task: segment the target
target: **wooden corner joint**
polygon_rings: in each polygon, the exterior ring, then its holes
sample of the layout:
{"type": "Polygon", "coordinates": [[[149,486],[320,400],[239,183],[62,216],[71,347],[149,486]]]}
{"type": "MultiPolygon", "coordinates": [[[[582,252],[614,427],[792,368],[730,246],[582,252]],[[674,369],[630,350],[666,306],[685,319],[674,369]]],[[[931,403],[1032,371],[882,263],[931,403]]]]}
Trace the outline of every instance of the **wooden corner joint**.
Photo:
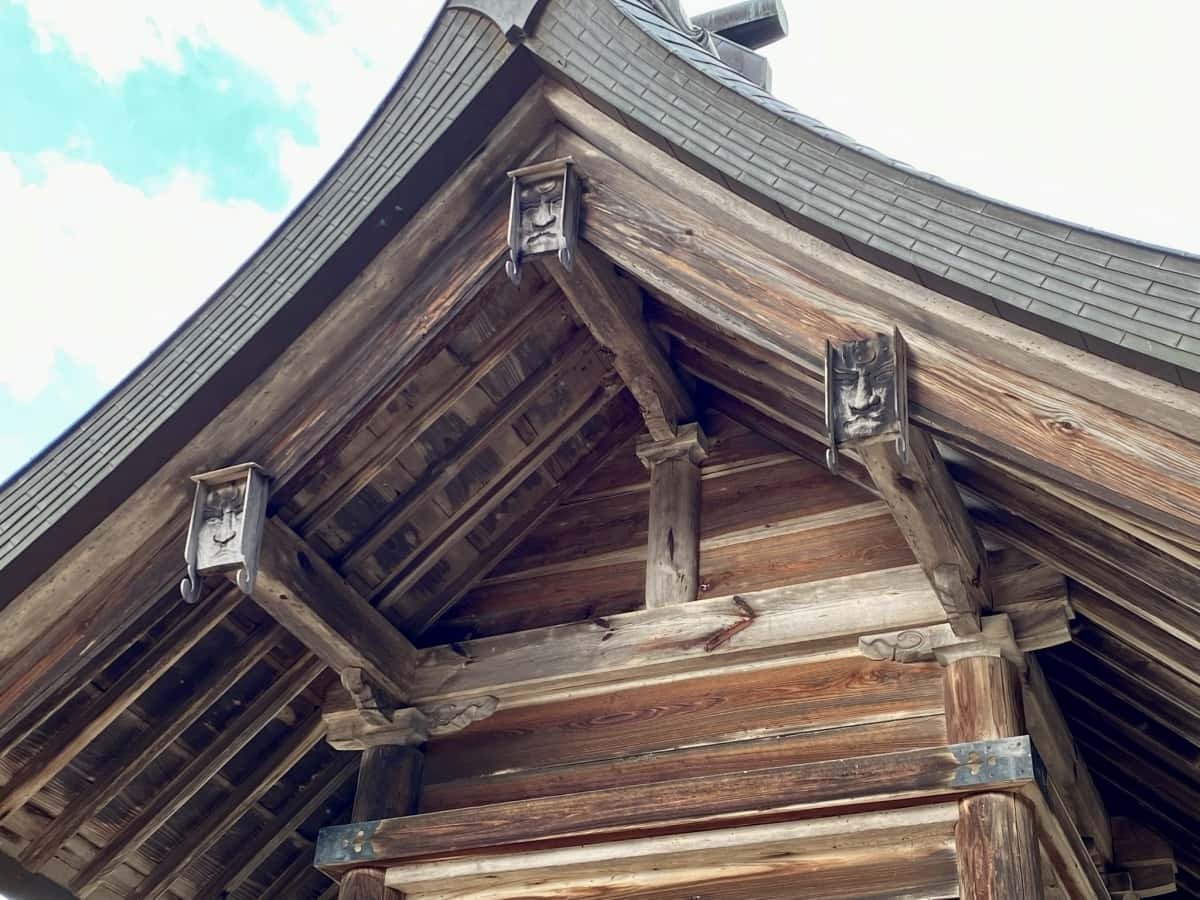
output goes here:
{"type": "Polygon", "coordinates": [[[697,466],[707,457],[709,450],[709,440],[698,423],[681,424],[674,436],[663,440],[655,440],[651,435],[645,435],[638,439],[636,449],[637,455],[646,468],[669,460],[685,458],[697,466]]]}
{"type": "Polygon", "coordinates": [[[497,697],[489,695],[452,702],[419,706],[400,706],[365,676],[361,669],[347,669],[342,671],[341,684],[333,684],[326,695],[322,715],[327,727],[327,741],[337,750],[361,750],[381,746],[419,746],[432,738],[457,732],[492,715],[500,705],[497,697]]]}
{"type": "Polygon", "coordinates": [[[948,623],[881,634],[863,636],[859,638],[859,651],[868,658],[881,661],[912,662],[936,661],[943,665],[962,659],[981,656],[1004,658],[1023,670],[1025,666],[1024,653],[1020,640],[1014,633],[1012,622],[1008,615],[1000,614],[981,618],[979,633],[962,636],[956,635],[948,623]]]}

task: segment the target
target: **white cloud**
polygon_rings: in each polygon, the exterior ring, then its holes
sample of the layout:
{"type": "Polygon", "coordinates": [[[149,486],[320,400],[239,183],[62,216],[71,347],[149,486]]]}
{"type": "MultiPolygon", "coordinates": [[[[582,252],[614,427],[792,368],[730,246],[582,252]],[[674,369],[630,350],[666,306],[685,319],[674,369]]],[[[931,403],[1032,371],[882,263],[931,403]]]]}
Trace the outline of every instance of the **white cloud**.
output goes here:
{"type": "Polygon", "coordinates": [[[32,184],[23,180],[11,156],[0,153],[0,270],[4,272],[0,296],[5,326],[0,332],[0,381],[21,401],[31,400],[47,385],[56,348],[80,364],[93,367],[104,382],[113,384],[156,345],[249,255],[275,224],[276,215],[248,202],[217,202],[207,198],[201,179],[180,170],[160,189],[150,193],[117,181],[104,168],[47,151],[35,160],[45,177],[32,184]]]}

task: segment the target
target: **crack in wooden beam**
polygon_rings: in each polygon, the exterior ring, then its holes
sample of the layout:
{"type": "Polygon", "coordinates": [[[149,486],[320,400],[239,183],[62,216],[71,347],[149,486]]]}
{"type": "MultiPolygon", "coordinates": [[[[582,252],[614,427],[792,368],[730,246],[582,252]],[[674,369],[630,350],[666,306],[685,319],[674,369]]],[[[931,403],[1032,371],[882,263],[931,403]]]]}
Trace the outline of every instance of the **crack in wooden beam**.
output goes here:
{"type": "Polygon", "coordinates": [[[377,601],[380,608],[387,609],[397,606],[422,577],[436,564],[445,550],[464,537],[507,499],[512,492],[546,463],[566,442],[577,434],[607,403],[621,388],[621,383],[606,379],[600,386],[556,416],[536,442],[524,453],[505,463],[482,491],[438,528],[412,547],[397,567],[399,573],[372,592],[372,601],[377,601]]]}
{"type": "Polygon", "coordinates": [[[373,442],[366,458],[354,469],[338,473],[322,482],[314,497],[306,503],[306,511],[292,525],[302,537],[307,537],[332,519],[340,509],[369,484],[397,457],[404,453],[429,427],[451,410],[464,394],[481,381],[543,322],[548,309],[557,302],[557,288],[550,283],[524,306],[485,346],[463,362],[463,367],[456,377],[444,385],[411,416],[395,422],[373,442]]]}
{"type": "Polygon", "coordinates": [[[494,412],[487,421],[477,426],[465,440],[448,456],[429,469],[416,484],[361,536],[349,545],[337,562],[336,567],[343,572],[365,560],[401,528],[412,512],[445,488],[492,441],[523,416],[546,390],[558,381],[571,366],[578,363],[579,355],[592,341],[587,329],[579,329],[545,364],[527,378],[494,412]]]}
{"type": "Polygon", "coordinates": [[[155,794],[71,882],[71,889],[82,895],[88,894],[130,854],[156,832],[218,773],[223,767],[326,669],[325,663],[311,654],[304,654],[276,679],[248,706],[242,711],[209,746],[155,794]]]}
{"type": "Polygon", "coordinates": [[[674,436],[679,425],[696,420],[696,410],[693,401],[650,334],[640,314],[640,293],[634,285],[621,282],[610,262],[592,246],[579,244],[570,273],[551,262],[546,268],[599,344],[613,354],[613,364],[637,402],[649,431],[655,440],[664,440],[674,436]]]}

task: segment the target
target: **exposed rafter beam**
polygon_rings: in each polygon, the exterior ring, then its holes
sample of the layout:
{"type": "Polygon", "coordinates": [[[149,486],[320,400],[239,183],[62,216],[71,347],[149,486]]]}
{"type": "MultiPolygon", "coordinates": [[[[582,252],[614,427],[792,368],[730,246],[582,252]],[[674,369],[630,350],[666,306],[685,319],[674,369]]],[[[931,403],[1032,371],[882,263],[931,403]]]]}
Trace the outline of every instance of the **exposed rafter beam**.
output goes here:
{"type": "Polygon", "coordinates": [[[696,412],[692,400],[650,334],[641,314],[640,292],[631,284],[621,282],[610,262],[592,247],[580,244],[570,273],[553,262],[546,267],[568,298],[577,313],[599,343],[613,354],[613,364],[637,401],[651,435],[657,440],[664,440],[674,436],[679,425],[696,420],[696,412]]]}
{"type": "Polygon", "coordinates": [[[319,709],[293,729],[250,774],[198,823],[186,831],[181,841],[168,852],[131,894],[127,895],[128,900],[157,900],[196,858],[201,856],[212,846],[274,785],[324,737],[325,727],[319,709]]]}
{"type": "Polygon", "coordinates": [[[350,668],[361,669],[374,685],[386,691],[394,702],[408,698],[416,652],[406,637],[344,581],[322,557],[276,517],[266,520],[253,597],[258,604],[338,673],[350,668]]]}
{"type": "Polygon", "coordinates": [[[389,508],[371,528],[347,548],[336,565],[343,572],[365,560],[403,526],[413,512],[438,494],[489,444],[517,422],[533,405],[541,395],[560,379],[571,366],[579,364],[580,355],[591,341],[590,334],[581,328],[541,367],[522,383],[494,412],[486,421],[478,425],[464,441],[436,465],[431,467],[403,497],[389,508]]]}
{"type": "Polygon", "coordinates": [[[901,460],[892,441],[858,448],[859,457],[870,475],[880,496],[891,510],[906,540],[937,593],[955,634],[962,636],[979,632],[980,614],[992,608],[990,584],[987,569],[987,554],[932,439],[918,427],[909,431],[907,459],[901,460]]]}
{"type": "Polygon", "coordinates": [[[129,855],[157,831],[219,772],[223,767],[312,682],[326,670],[325,663],[307,652],[283,672],[212,741],[192,762],[187,765],[117,832],[108,843],[71,882],[71,889],[82,895],[89,893],[129,855]]]}
{"type": "Polygon", "coordinates": [[[286,633],[281,626],[271,625],[248,639],[234,650],[230,664],[218,667],[193,692],[186,703],[174,710],[168,718],[149,727],[80,794],[72,799],[46,830],[21,853],[20,860],[30,870],[39,871],[73,835],[143,771],[239,680],[277,645],[286,633]]]}
{"type": "Polygon", "coordinates": [[[77,709],[54,735],[49,745],[18,770],[0,794],[0,821],[24,805],[128,708],[190,649],[223,620],[242,598],[232,589],[221,592],[208,604],[190,609],[132,666],[110,687],[89,703],[77,709]]]}
{"type": "Polygon", "coordinates": [[[551,513],[557,505],[577,490],[619,449],[638,431],[636,420],[631,417],[610,428],[593,449],[543,495],[533,509],[511,526],[495,541],[463,572],[429,604],[417,609],[402,612],[402,624],[406,632],[415,635],[422,633],[456,603],[461,599],[551,513]]]}
{"type": "Polygon", "coordinates": [[[343,753],[291,798],[285,806],[279,810],[275,820],[262,828],[253,840],[246,841],[236,855],[226,863],[220,875],[195,896],[194,900],[220,900],[225,894],[230,894],[257,870],[276,849],[287,841],[297,839],[296,830],[358,773],[358,755],[351,753],[343,753]]]}
{"type": "Polygon", "coordinates": [[[442,526],[432,531],[416,544],[397,567],[400,574],[384,583],[372,596],[381,608],[391,608],[397,605],[454,543],[463,538],[497,508],[527,479],[539,469],[568,441],[574,437],[609,401],[622,388],[615,378],[607,378],[593,391],[569,405],[545,426],[538,438],[521,454],[507,461],[491,479],[470,501],[448,518],[442,526]]]}
{"type": "Polygon", "coordinates": [[[336,474],[323,482],[314,497],[307,501],[308,511],[293,524],[298,533],[306,537],[326,523],[351,499],[375,479],[394,459],[402,454],[431,426],[454,406],[465,393],[481,381],[537,327],[544,324],[546,313],[558,294],[557,287],[549,283],[538,295],[522,306],[521,311],[481,348],[466,359],[456,377],[444,384],[411,416],[402,417],[374,441],[366,457],[353,469],[336,474]]]}

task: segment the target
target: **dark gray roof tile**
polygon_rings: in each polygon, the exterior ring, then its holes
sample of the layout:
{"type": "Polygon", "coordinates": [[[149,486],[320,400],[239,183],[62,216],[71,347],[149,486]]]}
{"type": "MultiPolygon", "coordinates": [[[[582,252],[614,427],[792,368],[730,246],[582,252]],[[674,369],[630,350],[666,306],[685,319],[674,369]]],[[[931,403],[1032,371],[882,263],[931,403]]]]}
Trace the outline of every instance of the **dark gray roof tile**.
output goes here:
{"type": "Polygon", "coordinates": [[[1118,257],[1139,261],[1149,265],[1157,266],[1163,262],[1165,254],[1163,250],[1103,234],[1085,228],[1077,227],[1072,229],[1069,238],[1071,243],[1094,249],[1118,257]]]}

